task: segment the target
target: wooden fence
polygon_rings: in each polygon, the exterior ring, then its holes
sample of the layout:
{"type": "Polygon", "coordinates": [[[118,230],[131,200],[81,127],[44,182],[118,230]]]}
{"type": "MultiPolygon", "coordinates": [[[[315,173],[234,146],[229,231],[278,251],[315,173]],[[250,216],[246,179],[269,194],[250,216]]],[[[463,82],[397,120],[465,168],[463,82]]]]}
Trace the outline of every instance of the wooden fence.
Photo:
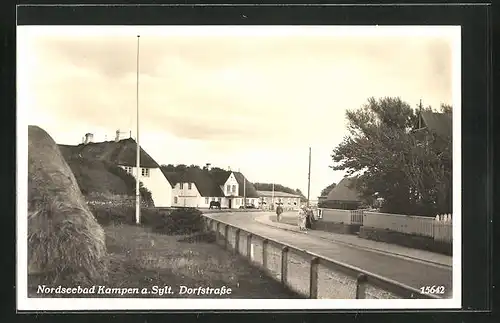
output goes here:
{"type": "Polygon", "coordinates": [[[358,299],[370,298],[391,299],[405,298],[409,299],[420,298],[435,299],[441,297],[434,295],[422,294],[419,290],[363,270],[308,251],[242,229],[236,226],[214,218],[204,215],[207,230],[215,231],[217,243],[230,250],[247,258],[250,263],[259,267],[270,276],[278,280],[287,287],[308,298],[325,298],[358,299]]]}
{"type": "Polygon", "coordinates": [[[348,224],[359,224],[365,227],[388,230],[399,232],[412,235],[416,235],[430,237],[438,241],[452,242],[453,231],[452,218],[451,214],[438,215],[434,217],[411,216],[407,215],[383,213],[359,209],[360,210],[342,210],[321,208],[319,211],[321,221],[325,221],[348,224]]]}

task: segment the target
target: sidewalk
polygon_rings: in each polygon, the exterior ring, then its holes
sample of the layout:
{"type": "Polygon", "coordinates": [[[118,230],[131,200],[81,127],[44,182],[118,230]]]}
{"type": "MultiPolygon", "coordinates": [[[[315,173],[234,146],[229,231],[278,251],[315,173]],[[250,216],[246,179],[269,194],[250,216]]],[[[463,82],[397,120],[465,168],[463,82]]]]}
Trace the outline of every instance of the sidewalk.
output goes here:
{"type": "Polygon", "coordinates": [[[267,214],[254,218],[259,223],[284,230],[301,233],[327,240],[340,244],[381,253],[388,254],[398,257],[407,258],[449,267],[452,267],[452,257],[423,250],[409,248],[397,245],[360,238],[355,235],[343,234],[339,234],[317,230],[308,230],[307,233],[300,231],[295,223],[297,222],[295,213],[294,215],[283,213],[281,222],[276,222],[276,216],[267,214]]]}

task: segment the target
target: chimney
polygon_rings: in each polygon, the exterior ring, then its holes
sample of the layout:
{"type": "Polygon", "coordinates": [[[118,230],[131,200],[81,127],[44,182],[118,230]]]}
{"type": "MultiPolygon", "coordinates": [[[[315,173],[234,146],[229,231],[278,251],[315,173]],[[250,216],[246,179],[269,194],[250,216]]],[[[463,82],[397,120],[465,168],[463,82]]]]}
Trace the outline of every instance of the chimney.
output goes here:
{"type": "Polygon", "coordinates": [[[93,142],[93,134],[91,133],[86,133],[85,135],[85,139],[84,144],[87,144],[93,142]]]}
{"type": "Polygon", "coordinates": [[[118,142],[120,139],[120,131],[118,128],[116,131],[115,142],[118,142]]]}
{"type": "Polygon", "coordinates": [[[211,163],[206,163],[206,169],[209,170],[210,170],[211,163]]]}
{"type": "Polygon", "coordinates": [[[229,165],[228,167],[228,171],[231,171],[231,167],[229,165]]]}

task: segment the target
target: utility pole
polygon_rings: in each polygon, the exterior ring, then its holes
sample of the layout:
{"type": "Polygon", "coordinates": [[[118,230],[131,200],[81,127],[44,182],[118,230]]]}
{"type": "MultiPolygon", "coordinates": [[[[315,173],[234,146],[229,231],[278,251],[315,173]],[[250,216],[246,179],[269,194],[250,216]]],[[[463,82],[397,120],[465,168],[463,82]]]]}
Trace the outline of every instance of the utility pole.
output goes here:
{"type": "Polygon", "coordinates": [[[418,129],[421,129],[421,122],[422,114],[421,116],[422,110],[422,101],[420,98],[419,108],[419,112],[418,125],[418,129]]]}
{"type": "Polygon", "coordinates": [[[136,96],[136,127],[137,135],[136,140],[137,146],[136,151],[137,149],[136,156],[136,223],[140,225],[140,184],[139,186],[140,180],[140,155],[139,132],[139,43],[140,35],[137,35],[137,63],[136,96]]]}
{"type": "Polygon", "coordinates": [[[246,200],[246,179],[243,174],[244,184],[244,193],[243,191],[244,195],[244,209],[246,209],[246,203],[247,205],[246,200]]]}
{"type": "Polygon", "coordinates": [[[310,199],[310,184],[311,166],[311,147],[309,147],[309,162],[308,179],[308,184],[307,201],[307,207],[309,207],[310,199]]]}

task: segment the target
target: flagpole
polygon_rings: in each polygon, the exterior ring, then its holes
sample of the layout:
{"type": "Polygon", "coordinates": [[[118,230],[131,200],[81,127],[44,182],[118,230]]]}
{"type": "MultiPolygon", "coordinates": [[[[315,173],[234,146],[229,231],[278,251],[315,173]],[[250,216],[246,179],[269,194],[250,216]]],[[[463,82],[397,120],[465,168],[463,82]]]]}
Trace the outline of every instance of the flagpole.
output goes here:
{"type": "Polygon", "coordinates": [[[140,184],[139,186],[140,180],[139,178],[140,174],[140,155],[139,132],[139,43],[140,35],[137,35],[137,73],[136,78],[137,76],[136,83],[136,114],[137,112],[136,121],[136,132],[137,130],[136,141],[137,146],[136,149],[136,223],[140,225],[140,184]]]}

